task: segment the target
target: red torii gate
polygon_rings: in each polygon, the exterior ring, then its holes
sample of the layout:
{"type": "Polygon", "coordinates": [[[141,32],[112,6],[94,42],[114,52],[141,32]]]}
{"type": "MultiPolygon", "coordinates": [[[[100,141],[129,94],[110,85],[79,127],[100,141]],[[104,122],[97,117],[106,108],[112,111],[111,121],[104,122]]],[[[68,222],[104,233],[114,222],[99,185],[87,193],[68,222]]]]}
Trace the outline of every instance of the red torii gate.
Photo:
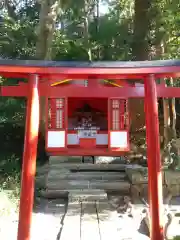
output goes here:
{"type": "Polygon", "coordinates": [[[1,86],[0,95],[4,96],[23,97],[27,97],[27,109],[25,138],[23,160],[21,189],[20,206],[19,215],[18,240],[30,240],[30,229],[33,204],[34,190],[34,178],[36,170],[36,161],[38,137],[39,125],[39,100],[40,96],[51,97],[55,98],[60,96],[71,97],[92,97],[101,98],[103,97],[120,98],[124,97],[129,98],[145,98],[146,126],[147,132],[148,158],[149,193],[151,220],[151,227],[150,234],[151,240],[164,240],[163,234],[162,199],[162,181],[160,156],[158,111],[157,102],[158,97],[180,97],[180,88],[172,87],[165,87],[165,85],[156,85],[155,79],[165,77],[180,77],[180,60],[153,61],[137,62],[97,62],[93,63],[73,62],[34,61],[14,60],[0,60],[0,75],[4,77],[19,77],[28,79],[28,83],[21,83],[17,86],[1,86]],[[105,79],[142,79],[144,82],[144,87],[125,87],[121,88],[107,87],[101,87],[94,83],[92,78],[97,79],[107,78],[105,79]],[[45,78],[48,80],[52,79],[57,80],[66,78],[75,79],[90,79],[90,88],[96,87],[93,92],[88,89],[77,86],[71,86],[63,87],[60,93],[58,88],[52,88],[49,81],[40,81],[45,78]]]}

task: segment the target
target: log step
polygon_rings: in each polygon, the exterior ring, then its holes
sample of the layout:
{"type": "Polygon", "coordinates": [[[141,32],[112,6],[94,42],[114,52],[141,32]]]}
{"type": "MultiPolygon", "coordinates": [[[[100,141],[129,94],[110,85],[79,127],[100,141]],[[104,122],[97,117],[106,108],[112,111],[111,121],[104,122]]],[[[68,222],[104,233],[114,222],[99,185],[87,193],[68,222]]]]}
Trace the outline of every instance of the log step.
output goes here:
{"type": "Polygon", "coordinates": [[[74,180],[74,181],[63,180],[61,181],[52,182],[54,183],[48,182],[47,185],[48,190],[65,190],[70,189],[68,190],[77,189],[98,189],[109,190],[128,191],[130,190],[130,185],[128,181],[122,181],[120,180],[116,181],[112,181],[98,180],[100,181],[94,180],[89,181],[85,180],[81,181],[74,180]]]}

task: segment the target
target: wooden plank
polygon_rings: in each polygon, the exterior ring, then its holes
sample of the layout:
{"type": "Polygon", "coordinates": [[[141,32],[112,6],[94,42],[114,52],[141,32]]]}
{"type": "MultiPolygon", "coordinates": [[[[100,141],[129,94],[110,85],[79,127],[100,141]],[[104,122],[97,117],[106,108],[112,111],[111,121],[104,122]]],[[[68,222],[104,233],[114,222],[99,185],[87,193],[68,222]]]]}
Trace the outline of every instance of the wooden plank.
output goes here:
{"type": "Polygon", "coordinates": [[[126,181],[120,181],[122,180],[116,181],[110,181],[100,180],[98,181],[94,180],[90,181],[84,180],[85,181],[71,180],[63,180],[61,181],[48,182],[47,184],[47,188],[53,190],[57,190],[76,189],[95,189],[114,190],[129,191],[130,187],[130,184],[126,181]]]}
{"type": "Polygon", "coordinates": [[[101,240],[100,236],[98,220],[97,215],[96,209],[96,205],[95,201],[89,202],[82,202],[82,208],[81,225],[81,239],[84,240],[101,240]]]}
{"type": "Polygon", "coordinates": [[[55,199],[48,201],[47,208],[46,206],[45,213],[48,214],[52,214],[59,217],[60,216],[62,216],[65,212],[65,204],[63,200],[59,199],[55,199]]]}
{"type": "MultiPolygon", "coordinates": [[[[125,214],[122,214],[121,217],[118,216],[119,214],[111,208],[111,206],[107,203],[109,202],[97,202],[96,204],[97,208],[99,223],[100,226],[101,240],[109,240],[109,236],[111,236],[111,238],[115,240],[124,239],[139,239],[143,240],[144,239],[148,240],[148,237],[143,238],[144,235],[139,234],[137,226],[139,227],[140,222],[138,218],[132,218],[125,214]]],[[[139,216],[139,211],[138,214],[139,216]]]]}
{"type": "Polygon", "coordinates": [[[120,239],[118,235],[119,235],[118,230],[118,217],[116,212],[115,210],[114,212],[108,203],[107,199],[105,202],[96,202],[97,213],[98,217],[99,225],[101,240],[109,240],[109,238],[113,239],[114,240],[118,240],[120,239]]]}
{"type": "Polygon", "coordinates": [[[127,164],[99,164],[83,163],[79,164],[73,163],[62,163],[58,164],[51,164],[51,169],[56,169],[53,171],[59,172],[57,171],[61,168],[65,168],[78,171],[79,170],[102,170],[106,171],[110,170],[119,171],[125,171],[126,165],[127,164]]]}
{"type": "Polygon", "coordinates": [[[45,207],[44,213],[39,213],[34,216],[32,223],[31,234],[31,238],[32,240],[41,239],[45,239],[49,240],[53,239],[57,239],[58,234],[60,231],[62,226],[61,225],[61,221],[65,212],[65,204],[61,201],[63,200],[56,200],[48,201],[47,205],[45,207]],[[38,228],[38,232],[37,230],[38,228]]]}
{"type": "Polygon", "coordinates": [[[81,231],[80,227],[81,219],[81,203],[77,202],[69,202],[67,212],[64,220],[63,225],[62,231],[60,237],[61,240],[68,240],[72,239],[72,238],[76,240],[80,240],[81,238],[81,231]]]}

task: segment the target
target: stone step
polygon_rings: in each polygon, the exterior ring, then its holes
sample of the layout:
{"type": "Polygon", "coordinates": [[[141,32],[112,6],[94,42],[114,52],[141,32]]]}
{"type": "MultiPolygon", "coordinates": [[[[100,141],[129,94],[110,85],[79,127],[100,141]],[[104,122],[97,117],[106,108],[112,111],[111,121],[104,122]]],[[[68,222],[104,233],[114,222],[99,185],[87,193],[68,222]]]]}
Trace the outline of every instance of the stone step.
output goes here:
{"type": "Polygon", "coordinates": [[[113,181],[98,180],[84,181],[86,180],[81,181],[76,180],[72,181],[68,180],[63,180],[59,181],[53,181],[52,183],[50,182],[47,183],[47,189],[50,190],[65,190],[70,189],[68,190],[77,189],[96,189],[109,190],[128,191],[128,193],[130,189],[130,185],[128,181],[123,181],[119,180],[113,181]]]}
{"type": "Polygon", "coordinates": [[[46,188],[47,184],[47,177],[41,176],[39,176],[35,178],[35,186],[38,188],[46,188]]]}
{"type": "Polygon", "coordinates": [[[36,170],[36,175],[42,175],[47,174],[50,168],[49,164],[46,164],[42,166],[38,166],[36,170]]]}
{"type": "Polygon", "coordinates": [[[82,161],[82,157],[80,156],[52,156],[49,158],[49,163],[50,165],[53,164],[69,163],[81,163],[82,161]]]}
{"type": "Polygon", "coordinates": [[[67,198],[68,196],[68,190],[51,190],[47,189],[45,190],[41,190],[40,193],[41,197],[51,199],[63,198],[67,198]]]}
{"type": "MultiPolygon", "coordinates": [[[[135,165],[128,165],[125,170],[125,171],[127,175],[127,177],[132,184],[143,184],[148,183],[148,169],[147,167],[143,167],[139,165],[133,164],[135,165]]],[[[164,176],[164,173],[162,170],[162,177],[163,185],[165,180],[164,176]]]]}
{"type": "Polygon", "coordinates": [[[78,189],[56,190],[52,190],[46,189],[48,190],[42,190],[40,193],[42,197],[47,198],[56,198],[69,197],[69,200],[73,199],[76,200],[84,200],[82,199],[89,200],[102,200],[107,199],[107,194],[104,190],[98,189],[78,189]]]}
{"type": "Polygon", "coordinates": [[[69,201],[88,201],[107,200],[107,194],[104,190],[96,189],[91,189],[87,190],[69,190],[69,196],[68,194],[69,201]]]}
{"type": "Polygon", "coordinates": [[[117,171],[125,171],[126,165],[127,164],[100,164],[82,163],[78,164],[74,163],[61,163],[59,164],[52,164],[50,165],[50,169],[57,170],[58,172],[58,170],[63,168],[64,169],[68,169],[76,171],[81,170],[93,170],[106,171],[110,170],[117,171]]]}
{"type": "Polygon", "coordinates": [[[169,186],[173,185],[180,184],[180,171],[176,170],[177,171],[171,170],[167,170],[165,171],[164,172],[164,180],[166,185],[169,186]]]}
{"type": "Polygon", "coordinates": [[[109,172],[85,172],[67,173],[58,173],[54,174],[54,171],[50,171],[48,175],[48,182],[56,181],[61,180],[92,180],[90,179],[99,180],[118,180],[125,179],[126,175],[125,173],[109,172]]]}
{"type": "MultiPolygon", "coordinates": [[[[99,156],[95,156],[94,159],[96,164],[104,164],[102,163],[110,164],[120,164],[118,163],[126,164],[127,160],[122,157],[109,157],[99,156]]],[[[70,162],[81,163],[83,158],[82,156],[51,156],[49,159],[49,163],[59,163],[66,162],[66,163],[70,162]]],[[[86,163],[90,162],[91,163],[92,161],[92,157],[90,156],[85,156],[84,158],[84,162],[86,163]]]]}
{"type": "Polygon", "coordinates": [[[100,156],[96,156],[95,159],[95,163],[98,164],[104,164],[102,163],[111,164],[126,164],[127,162],[127,160],[123,157],[122,156],[118,157],[108,157],[100,156]]]}

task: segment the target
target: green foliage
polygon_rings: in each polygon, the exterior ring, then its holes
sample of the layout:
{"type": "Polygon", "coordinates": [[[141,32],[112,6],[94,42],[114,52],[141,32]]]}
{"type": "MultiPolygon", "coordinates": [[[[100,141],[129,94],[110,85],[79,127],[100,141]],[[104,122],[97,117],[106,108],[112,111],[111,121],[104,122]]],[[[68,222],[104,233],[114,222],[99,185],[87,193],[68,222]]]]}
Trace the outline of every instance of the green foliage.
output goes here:
{"type": "MultiPolygon", "coordinates": [[[[62,12],[57,21],[57,28],[54,34],[53,47],[53,59],[58,60],[88,60],[88,55],[85,42],[84,27],[84,19],[88,14],[89,24],[89,35],[90,45],[94,59],[111,60],[129,60],[131,57],[131,49],[133,38],[134,0],[122,1],[117,0],[109,1],[98,1],[101,2],[106,2],[108,10],[106,14],[97,16],[95,5],[98,2],[94,0],[88,1],[81,0],[75,1],[70,0],[61,2],[62,12]]],[[[36,1],[17,1],[20,3],[11,9],[11,12],[5,11],[0,20],[0,52],[1,56],[11,58],[23,58],[29,59],[34,58],[36,49],[36,37],[40,6],[36,1]]],[[[178,0],[173,1],[165,0],[153,0],[150,13],[151,22],[151,26],[149,38],[150,47],[154,47],[158,42],[163,40],[166,44],[162,58],[177,58],[179,55],[179,45],[180,41],[179,32],[180,15],[178,14],[177,7],[180,4],[178,0]]],[[[156,58],[154,54],[152,55],[156,58]]]]}
{"type": "Polygon", "coordinates": [[[175,240],[180,240],[180,236],[176,236],[172,239],[175,240]]]}
{"type": "MultiPolygon", "coordinates": [[[[52,60],[89,60],[89,49],[92,51],[92,60],[130,60],[132,53],[132,45],[135,40],[134,25],[134,4],[136,0],[115,0],[111,1],[105,0],[99,0],[99,3],[107,4],[107,11],[104,15],[98,12],[97,1],[93,0],[67,0],[69,1],[61,0],[61,13],[56,22],[56,28],[53,36],[52,51],[52,60]],[[85,29],[85,20],[88,20],[88,24],[87,29],[85,29]]],[[[36,54],[37,30],[39,22],[40,4],[36,1],[31,0],[25,1],[19,0],[13,5],[13,1],[8,5],[3,5],[3,9],[0,10],[0,57],[5,58],[30,59],[34,59],[36,54]]],[[[180,43],[180,34],[179,29],[180,19],[180,15],[177,10],[179,6],[179,0],[152,0],[150,10],[148,13],[151,24],[148,30],[148,40],[151,58],[158,59],[180,58],[180,53],[179,49],[180,43]],[[163,44],[163,50],[160,54],[157,54],[157,48],[163,44]]],[[[25,100],[12,98],[0,98],[0,143],[6,157],[7,152],[16,154],[11,157],[7,157],[6,166],[4,165],[5,172],[12,176],[14,167],[18,165],[18,171],[21,164],[22,149],[24,137],[25,117],[25,100]]],[[[0,78],[0,85],[16,84],[21,79],[6,79],[0,78]]],[[[45,159],[46,155],[42,149],[44,143],[41,138],[39,146],[39,159],[45,159]]],[[[144,19],[138,24],[140,29],[144,19]]],[[[0,163],[4,162],[4,157],[2,157],[0,163]]],[[[180,85],[178,81],[173,85],[180,85]]],[[[140,42],[142,39],[135,39],[140,42]]]]}

